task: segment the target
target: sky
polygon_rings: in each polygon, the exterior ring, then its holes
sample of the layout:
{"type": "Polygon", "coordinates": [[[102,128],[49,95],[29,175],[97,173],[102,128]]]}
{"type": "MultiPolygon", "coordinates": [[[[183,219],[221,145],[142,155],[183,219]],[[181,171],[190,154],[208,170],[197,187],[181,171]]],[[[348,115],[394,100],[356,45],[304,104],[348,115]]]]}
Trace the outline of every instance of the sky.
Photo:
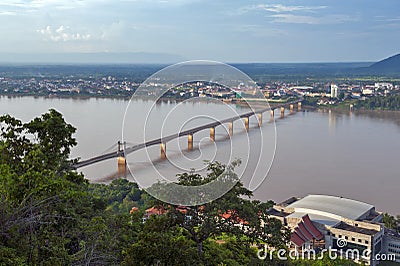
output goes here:
{"type": "Polygon", "coordinates": [[[12,58],[29,58],[33,61],[55,55],[60,61],[67,60],[73,54],[101,53],[100,57],[106,54],[109,61],[114,53],[136,55],[145,62],[147,56],[153,60],[158,57],[174,61],[202,59],[230,62],[342,62],[377,61],[400,52],[400,0],[295,0],[278,1],[262,0],[256,1],[248,0],[106,0],[0,0],[0,61],[12,58]]]}

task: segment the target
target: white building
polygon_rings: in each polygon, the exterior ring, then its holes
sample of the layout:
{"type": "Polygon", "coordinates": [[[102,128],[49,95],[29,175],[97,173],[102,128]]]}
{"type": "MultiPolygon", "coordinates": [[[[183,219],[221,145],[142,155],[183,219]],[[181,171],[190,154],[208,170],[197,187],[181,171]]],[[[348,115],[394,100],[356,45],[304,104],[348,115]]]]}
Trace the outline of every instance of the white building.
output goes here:
{"type": "Polygon", "coordinates": [[[330,94],[331,98],[337,98],[338,96],[338,86],[334,84],[331,84],[330,94]]]}
{"type": "Polygon", "coordinates": [[[374,87],[376,90],[381,89],[385,89],[392,90],[393,88],[393,84],[389,83],[379,82],[381,83],[376,83],[375,82],[374,87]]]}
{"type": "Polygon", "coordinates": [[[363,87],[361,91],[363,95],[371,95],[375,94],[375,88],[374,86],[366,85],[367,86],[363,87]]]}

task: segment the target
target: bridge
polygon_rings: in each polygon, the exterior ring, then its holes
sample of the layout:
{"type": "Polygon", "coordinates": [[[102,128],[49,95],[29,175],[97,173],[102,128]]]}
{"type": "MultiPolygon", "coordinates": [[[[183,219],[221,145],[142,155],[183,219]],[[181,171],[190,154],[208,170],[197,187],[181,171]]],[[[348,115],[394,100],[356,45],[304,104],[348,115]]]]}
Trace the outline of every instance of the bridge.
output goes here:
{"type": "Polygon", "coordinates": [[[155,145],[160,145],[161,159],[166,159],[166,143],[174,139],[179,138],[184,136],[188,136],[188,150],[193,150],[193,135],[198,132],[206,129],[210,129],[210,139],[215,142],[215,127],[224,124],[228,124],[229,135],[233,136],[233,122],[240,119],[244,119],[245,130],[249,130],[249,120],[251,116],[257,116],[259,126],[262,126],[262,114],[266,112],[270,111],[271,118],[274,118],[274,114],[275,110],[280,110],[281,117],[284,117],[285,108],[289,107],[290,113],[294,113],[294,107],[295,103],[299,112],[301,109],[301,99],[278,105],[246,113],[233,117],[218,121],[206,124],[186,130],[167,136],[145,142],[140,144],[134,145],[130,147],[126,147],[126,143],[118,142],[118,150],[116,151],[104,154],[80,161],[73,165],[73,168],[76,169],[114,158],[118,158],[118,167],[122,166],[125,167],[126,163],[125,156],[136,151],[155,145]]]}

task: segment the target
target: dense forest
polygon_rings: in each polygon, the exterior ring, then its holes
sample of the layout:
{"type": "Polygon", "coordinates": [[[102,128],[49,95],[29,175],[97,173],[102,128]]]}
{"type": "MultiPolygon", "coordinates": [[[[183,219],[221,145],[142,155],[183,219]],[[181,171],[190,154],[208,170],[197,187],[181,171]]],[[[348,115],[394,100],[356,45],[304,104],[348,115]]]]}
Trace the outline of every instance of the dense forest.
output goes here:
{"type": "MultiPolygon", "coordinates": [[[[302,260],[294,261],[278,261],[275,257],[264,260],[257,259],[257,246],[265,244],[275,248],[285,248],[290,232],[278,220],[269,218],[265,213],[274,202],[262,202],[251,200],[252,193],[238,181],[228,193],[215,201],[199,206],[185,207],[166,204],[153,198],[135,184],[123,179],[114,180],[110,185],[90,184],[82,175],[71,168],[73,162],[69,158],[71,148],[77,144],[73,136],[76,130],[73,126],[66,123],[62,115],[53,109],[27,123],[7,115],[0,117],[0,265],[355,265],[351,262],[341,260],[331,261],[327,258],[314,262],[302,260]],[[159,211],[158,215],[146,215],[148,208],[159,211]],[[246,221],[237,226],[239,220],[246,221]],[[221,214],[228,214],[221,220],[221,214]],[[251,229],[245,231],[243,225],[251,229]]],[[[208,174],[203,176],[192,173],[185,173],[178,175],[178,182],[187,186],[203,184],[215,179],[228,166],[216,162],[208,164],[208,174]]]]}

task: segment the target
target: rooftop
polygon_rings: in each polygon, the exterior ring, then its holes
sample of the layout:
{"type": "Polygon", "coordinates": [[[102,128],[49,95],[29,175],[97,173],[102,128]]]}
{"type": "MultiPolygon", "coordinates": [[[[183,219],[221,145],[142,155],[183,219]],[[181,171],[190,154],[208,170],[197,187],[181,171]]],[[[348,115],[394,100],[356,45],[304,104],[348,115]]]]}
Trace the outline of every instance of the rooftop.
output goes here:
{"type": "Polygon", "coordinates": [[[354,220],[358,219],[367,212],[374,208],[374,206],[366,203],[354,200],[341,197],[324,195],[309,195],[292,203],[287,206],[289,208],[294,208],[295,212],[304,213],[308,213],[313,221],[313,216],[317,216],[316,218],[323,220],[328,220],[333,222],[335,220],[340,220],[343,218],[354,220]]]}
{"type": "Polygon", "coordinates": [[[396,230],[385,228],[385,233],[384,231],[385,236],[399,240],[400,240],[400,236],[399,232],[398,234],[396,230]]]}
{"type": "Polygon", "coordinates": [[[285,217],[289,215],[291,213],[287,213],[283,211],[279,211],[274,208],[272,208],[267,211],[268,215],[271,215],[279,217],[285,217]]]}
{"type": "Polygon", "coordinates": [[[339,223],[340,221],[340,220],[325,216],[321,215],[305,213],[306,212],[295,212],[287,216],[289,218],[300,218],[308,214],[311,220],[320,224],[328,225],[329,226],[333,226],[339,223]]]}
{"type": "Polygon", "coordinates": [[[353,232],[368,235],[374,235],[379,232],[377,230],[364,228],[363,227],[353,226],[343,222],[342,222],[335,226],[336,229],[339,229],[353,232]]]}
{"type": "Polygon", "coordinates": [[[286,207],[294,202],[298,201],[301,198],[294,197],[292,197],[278,204],[278,206],[286,207]]]}

